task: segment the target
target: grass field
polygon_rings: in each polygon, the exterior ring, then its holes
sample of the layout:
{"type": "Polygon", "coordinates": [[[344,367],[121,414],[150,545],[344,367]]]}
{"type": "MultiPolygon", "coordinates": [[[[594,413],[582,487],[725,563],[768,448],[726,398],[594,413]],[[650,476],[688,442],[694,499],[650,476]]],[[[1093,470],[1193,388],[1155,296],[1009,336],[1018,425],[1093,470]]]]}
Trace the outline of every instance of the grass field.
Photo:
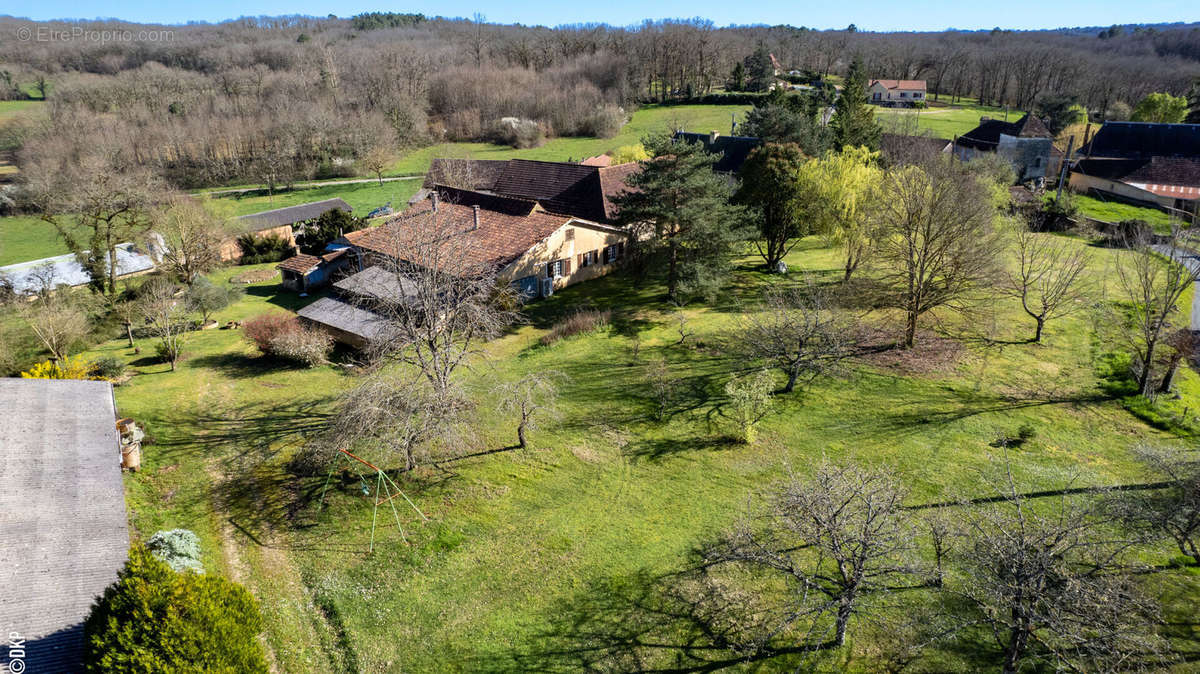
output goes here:
{"type": "Polygon", "coordinates": [[[1072,200],[1078,209],[1079,214],[1093,219],[1114,223],[1126,220],[1142,220],[1159,229],[1167,228],[1170,224],[1171,218],[1167,213],[1153,208],[1141,207],[1114,201],[1106,201],[1083,194],[1072,194],[1072,200]]]}
{"type": "Polygon", "coordinates": [[[332,185],[279,192],[269,197],[264,189],[217,198],[234,204],[235,215],[242,215],[332,198],[343,198],[353,209],[354,214],[364,216],[373,209],[390,201],[395,209],[399,210],[406,206],[407,200],[420,188],[421,180],[386,181],[381,185],[376,181],[339,185],[332,185]]]}
{"type": "MultiPolygon", "coordinates": [[[[950,139],[962,135],[978,126],[981,117],[985,116],[1001,120],[1005,119],[1005,109],[980,105],[965,101],[952,107],[933,105],[922,110],[875,107],[876,114],[886,131],[892,125],[900,125],[902,128],[915,121],[918,129],[930,131],[935,137],[950,139]]],[[[1015,121],[1021,118],[1024,113],[1011,109],[1007,114],[1008,121],[1015,121]]]]}
{"type": "MultiPolygon", "coordinates": [[[[389,509],[381,511],[376,553],[366,554],[373,510],[356,482],[335,481],[323,512],[315,506],[325,475],[295,478],[283,466],[306,436],[326,423],[331,396],[356,384],[357,377],[336,366],[297,370],[263,361],[235,330],[196,332],[175,374],[114,340],[88,353],[128,359],[139,374],[115,391],[120,412],[146,424],[156,443],[145,447],[142,471],[125,476],[130,519],[138,538],[164,528],[187,527],[201,534],[208,568],[246,584],[262,602],[276,671],[576,671],[580,644],[555,634],[563,628],[600,629],[621,620],[618,598],[642,589],[647,577],[681,568],[692,546],[710,539],[744,513],[747,498],[791,470],[805,475],[821,457],[890,466],[912,488],[909,504],[939,501],[958,493],[990,495],[979,474],[993,463],[995,435],[1028,422],[1038,431],[1035,441],[1010,454],[1017,477],[1028,489],[1055,488],[1073,477],[1075,486],[1123,484],[1143,479],[1129,452],[1137,440],[1176,442],[1133,417],[1100,389],[1096,365],[1113,340],[1099,316],[1084,312],[1050,323],[1045,346],[1022,343],[1032,329],[1011,299],[991,303],[992,315],[967,325],[948,317],[945,326],[963,338],[949,343],[924,336],[933,367],[911,370],[901,362],[860,362],[848,376],[781,399],[754,446],[728,445],[709,422],[724,404],[723,383],[744,367],[716,349],[716,334],[739,321],[739,301],[753,301],[765,284],[801,282],[803,271],[820,283],[833,283],[839,274],[836,253],[813,240],[792,252],[787,279],[761,274],[746,257],[721,301],[684,310],[693,338],[679,346],[675,318],[656,281],[637,288],[621,275],[581,284],[528,307],[528,323],[489,346],[465,381],[479,403],[471,441],[455,453],[473,456],[405,476],[400,484],[432,520],[422,524],[409,509],[399,510],[408,542],[401,542],[389,509]],[[531,449],[513,452],[514,425],[494,412],[496,386],[529,373],[563,373],[559,417],[531,436],[531,449]],[[662,356],[680,382],[680,394],[664,423],[651,422],[642,371],[647,358],[662,356]],[[612,309],[612,326],[544,348],[536,343],[557,317],[581,305],[612,309]]],[[[1196,578],[1186,571],[1156,573],[1151,590],[1177,594],[1168,611],[1183,647],[1196,648],[1196,578]]],[[[217,316],[223,321],[296,308],[306,301],[269,282],[249,286],[246,299],[217,316]]],[[[873,671],[866,636],[821,663],[821,671],[873,671]]],[[[1094,248],[1093,280],[1112,294],[1113,250],[1094,248]]],[[[937,655],[938,672],[978,669],[966,653],[950,650],[937,655]]],[[[1184,375],[1181,408],[1198,409],[1197,376],[1184,375]]],[[[1156,564],[1172,554],[1164,548],[1145,553],[1156,564]]],[[[221,282],[246,268],[217,273],[221,282]]],[[[151,342],[140,342],[141,354],[154,352],[151,342]]]]}
{"type": "Polygon", "coordinates": [[[555,138],[536,148],[517,150],[509,146],[486,143],[441,143],[412,152],[401,158],[392,168],[393,175],[424,175],[434,157],[449,157],[483,159],[500,159],[519,158],[550,161],[578,161],[590,156],[602,154],[622,146],[638,143],[647,134],[664,133],[677,129],[701,132],[717,131],[723,134],[729,134],[732,120],[741,121],[750,106],[738,105],[685,105],[677,106],[650,105],[639,108],[617,136],[610,138],[555,138]]]}
{"type": "Polygon", "coordinates": [[[65,254],[69,252],[52,225],[35,216],[10,216],[0,218],[0,266],[33,260],[51,256],[65,254]]]}

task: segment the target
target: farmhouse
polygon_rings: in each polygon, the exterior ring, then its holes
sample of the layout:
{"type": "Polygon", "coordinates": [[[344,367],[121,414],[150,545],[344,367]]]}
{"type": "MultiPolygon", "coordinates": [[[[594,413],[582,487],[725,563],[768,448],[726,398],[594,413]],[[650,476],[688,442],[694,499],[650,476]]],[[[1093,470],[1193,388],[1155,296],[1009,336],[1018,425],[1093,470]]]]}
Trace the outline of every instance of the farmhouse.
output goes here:
{"type": "Polygon", "coordinates": [[[722,136],[716,130],[707,134],[683,132],[675,132],[674,139],[678,141],[703,144],[705,151],[720,156],[712,168],[715,172],[730,174],[737,174],[751,152],[762,144],[762,140],[756,137],[734,136],[722,136]]]}
{"type": "MultiPolygon", "coordinates": [[[[349,212],[353,209],[344,201],[339,198],[325,200],[265,211],[241,216],[236,219],[236,227],[242,233],[252,233],[257,237],[277,236],[283,238],[295,249],[295,226],[315,219],[329,210],[338,209],[349,212]]],[[[236,260],[243,254],[235,236],[222,242],[221,247],[221,260],[236,260]]]]}
{"type": "MultiPolygon", "coordinates": [[[[358,348],[379,337],[387,322],[370,310],[373,299],[384,297],[394,301],[412,292],[394,273],[385,270],[392,263],[405,261],[404,233],[430,225],[436,217],[440,227],[467,237],[461,262],[466,268],[494,268],[501,282],[509,283],[526,299],[549,296],[558,289],[603,275],[624,255],[628,233],[614,226],[565,213],[557,212],[537,201],[436,185],[429,190],[429,197],[379,227],[353,233],[345,238],[366,269],[334,284],[335,295],[319,300],[298,312],[302,320],[328,329],[339,341],[358,348]]],[[[550,200],[557,209],[574,210],[569,203],[560,200],[550,200]]]]}
{"type": "Polygon", "coordinates": [[[1071,168],[1070,185],[1076,191],[1136,204],[1157,207],[1162,209],[1196,213],[1200,194],[1200,124],[1165,124],[1126,122],[1110,122],[1103,125],[1093,138],[1081,148],[1082,159],[1071,168]]]}
{"type": "Polygon", "coordinates": [[[923,103],[926,98],[926,80],[897,80],[875,79],[869,83],[867,90],[869,102],[885,106],[911,106],[917,103],[923,103]]]}
{"type": "Polygon", "coordinates": [[[1009,160],[1015,170],[1018,182],[1043,179],[1047,176],[1057,152],[1053,147],[1053,136],[1041,120],[1030,113],[1015,122],[1008,122],[983,117],[977,127],[956,139],[954,149],[956,156],[965,161],[985,153],[995,153],[1009,160]]]}
{"type": "MultiPolygon", "coordinates": [[[[93,602],[116,577],[126,559],[129,543],[112,384],[99,381],[27,379],[0,379],[0,408],[6,413],[0,432],[4,485],[0,492],[0,610],[6,638],[13,631],[26,641],[20,664],[28,672],[69,672],[82,670],[83,623],[93,602]]],[[[18,672],[13,653],[6,648],[2,653],[0,670],[18,672]]]]}

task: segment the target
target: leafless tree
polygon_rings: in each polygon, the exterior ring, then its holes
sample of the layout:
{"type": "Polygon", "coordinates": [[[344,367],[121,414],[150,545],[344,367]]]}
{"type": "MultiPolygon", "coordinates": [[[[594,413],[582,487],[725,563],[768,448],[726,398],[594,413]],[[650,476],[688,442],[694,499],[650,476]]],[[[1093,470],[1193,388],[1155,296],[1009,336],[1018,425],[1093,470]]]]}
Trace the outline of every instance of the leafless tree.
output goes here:
{"type": "Polygon", "coordinates": [[[1153,631],[1158,619],[1157,607],[1140,592],[1122,556],[1136,541],[1111,535],[1113,520],[1095,498],[1085,502],[1064,496],[1050,508],[1036,507],[1019,491],[1008,467],[995,482],[1005,500],[984,505],[964,504],[961,509],[962,544],[951,548],[951,558],[956,562],[952,578],[947,578],[946,589],[972,609],[970,619],[989,628],[1001,653],[1003,673],[1013,674],[1036,662],[1056,668],[1079,671],[1112,671],[1138,668],[1160,651],[1163,644],[1153,631]]]}
{"type": "Polygon", "coordinates": [[[440,210],[430,210],[407,216],[386,226],[387,248],[391,254],[381,256],[379,262],[394,281],[390,288],[366,299],[367,306],[385,319],[386,328],[370,347],[374,355],[399,360],[415,367],[437,391],[450,391],[453,373],[478,351],[483,342],[499,335],[519,318],[514,288],[498,281],[494,263],[484,258],[486,249],[476,241],[472,209],[445,204],[440,210]]]}
{"type": "Polygon", "coordinates": [[[1114,494],[1112,498],[1113,511],[1130,527],[1131,531],[1151,534],[1155,538],[1162,536],[1173,540],[1181,553],[1191,558],[1194,564],[1200,565],[1200,461],[1193,451],[1145,446],[1136,448],[1136,457],[1150,474],[1166,482],[1159,489],[1134,490],[1114,494]]]}
{"type": "Polygon", "coordinates": [[[770,289],[765,293],[763,310],[746,314],[742,326],[733,330],[726,341],[730,352],[745,360],[764,363],[784,373],[788,379],[781,392],[792,392],[798,383],[808,384],[819,378],[836,374],[854,351],[856,343],[853,321],[841,311],[833,308],[823,292],[811,286],[783,289],[770,289]]]}
{"type": "Polygon", "coordinates": [[[1019,270],[1009,274],[1007,292],[1021,301],[1023,310],[1037,322],[1033,342],[1040,342],[1046,321],[1063,316],[1081,308],[1085,291],[1082,277],[1090,262],[1084,246],[1058,239],[1052,235],[1036,233],[1023,228],[1016,234],[1016,248],[1019,270]]]}
{"type": "Polygon", "coordinates": [[[956,161],[947,157],[928,162],[921,166],[909,165],[886,172],[882,180],[880,198],[873,200],[873,215],[881,232],[878,255],[883,267],[880,279],[887,290],[881,299],[883,303],[901,310],[905,315],[904,347],[915,346],[919,319],[928,312],[940,308],[965,309],[998,273],[996,261],[1002,248],[993,224],[996,214],[985,187],[956,161]]]}
{"type": "Polygon", "coordinates": [[[722,543],[706,550],[705,561],[711,565],[730,563],[768,569],[784,575],[792,593],[779,628],[808,622],[807,641],[814,649],[827,645],[821,634],[829,634],[828,644],[842,646],[853,616],[871,614],[871,605],[878,605],[891,589],[911,577],[913,566],[907,557],[914,546],[914,535],[901,506],[905,492],[894,475],[853,465],[837,466],[823,460],[810,480],[793,476],[773,491],[761,516],[740,524],[722,543]]]}
{"type": "Polygon", "coordinates": [[[450,453],[462,431],[462,415],[471,405],[457,387],[439,391],[423,378],[411,378],[386,370],[376,372],[361,384],[340,397],[334,422],[327,435],[327,440],[341,448],[364,442],[374,442],[403,459],[405,470],[413,470],[424,460],[431,457],[435,448],[450,453]]]}
{"type": "Polygon", "coordinates": [[[1165,371],[1157,388],[1158,393],[1169,393],[1174,385],[1174,380],[1180,364],[1195,358],[1197,351],[1200,346],[1200,337],[1189,328],[1183,328],[1170,333],[1164,338],[1163,343],[1168,349],[1165,371]]]}
{"type": "Polygon", "coordinates": [[[361,161],[363,168],[376,176],[380,186],[383,186],[382,174],[390,167],[394,160],[394,156],[391,150],[387,147],[381,145],[377,145],[367,152],[363,157],[361,161]]]}
{"type": "Polygon", "coordinates": [[[1200,278],[1182,247],[1182,235],[1175,229],[1164,241],[1156,244],[1145,236],[1128,242],[1130,253],[1117,257],[1116,276],[1124,298],[1129,304],[1131,316],[1128,322],[1127,338],[1134,353],[1138,391],[1145,396],[1153,394],[1155,360],[1160,345],[1168,333],[1177,314],[1179,301],[1187,290],[1200,278]]]}
{"type": "Polygon", "coordinates": [[[65,359],[71,348],[77,345],[89,334],[91,327],[88,313],[79,298],[73,296],[69,289],[41,295],[29,303],[22,302],[17,305],[19,312],[33,333],[55,360],[65,359]]]}
{"type": "Polygon", "coordinates": [[[177,290],[175,285],[163,279],[152,279],[143,285],[138,298],[139,309],[150,333],[159,343],[159,354],[169,363],[171,371],[175,371],[177,363],[182,356],[184,345],[191,329],[186,301],[176,296],[177,290]]]}
{"type": "Polygon", "coordinates": [[[215,269],[221,262],[221,243],[231,234],[226,226],[231,217],[212,201],[177,194],[162,208],[156,210],[154,217],[155,230],[162,238],[163,245],[161,267],[173,276],[190,286],[201,276],[215,269]]]}
{"type": "Polygon", "coordinates": [[[654,404],[653,419],[660,421],[665,419],[676,397],[678,385],[678,381],[671,372],[668,363],[660,355],[648,359],[645,365],[645,375],[650,394],[654,404]]]}
{"type": "Polygon", "coordinates": [[[527,432],[537,429],[543,419],[557,414],[558,382],[564,378],[561,372],[547,371],[530,374],[516,381],[502,385],[498,390],[500,397],[497,409],[504,414],[513,414],[517,416],[517,429],[518,447],[524,450],[527,446],[527,432]]]}

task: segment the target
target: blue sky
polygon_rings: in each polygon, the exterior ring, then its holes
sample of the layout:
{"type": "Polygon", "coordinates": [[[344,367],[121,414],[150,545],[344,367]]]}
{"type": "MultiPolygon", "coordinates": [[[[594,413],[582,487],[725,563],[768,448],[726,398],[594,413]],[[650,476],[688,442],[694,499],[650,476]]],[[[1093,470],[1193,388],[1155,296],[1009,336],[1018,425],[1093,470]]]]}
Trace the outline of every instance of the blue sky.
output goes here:
{"type": "Polygon", "coordinates": [[[435,2],[418,1],[400,5],[357,0],[334,2],[311,0],[208,0],[202,3],[168,2],[161,0],[127,0],[123,2],[64,0],[0,0],[0,13],[37,19],[113,17],[140,22],[182,23],[191,20],[217,21],[240,16],[299,14],[324,16],[332,12],[344,17],[365,11],[403,11],[445,16],[470,16],[479,11],[493,22],[556,25],[566,23],[601,22],[624,26],[648,18],[704,16],[719,25],[754,23],[803,25],[820,28],[840,28],[852,23],[865,30],[939,30],[951,27],[965,29],[1000,27],[1019,29],[1200,20],[1200,3],[1195,0],[1102,0],[1055,2],[1024,0],[1005,0],[985,3],[977,0],[848,0],[844,2],[800,2],[784,0],[760,0],[753,2],[698,0],[572,2],[560,0],[443,0],[435,2]]]}

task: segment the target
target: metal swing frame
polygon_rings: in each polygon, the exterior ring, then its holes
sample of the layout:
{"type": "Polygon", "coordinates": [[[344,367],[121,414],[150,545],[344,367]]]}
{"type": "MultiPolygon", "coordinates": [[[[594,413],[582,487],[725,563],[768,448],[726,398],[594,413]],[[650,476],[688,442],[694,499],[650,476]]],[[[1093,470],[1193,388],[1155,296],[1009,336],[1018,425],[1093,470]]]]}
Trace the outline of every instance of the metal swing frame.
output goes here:
{"type": "MultiPolygon", "coordinates": [[[[393,512],[397,527],[403,540],[407,543],[407,538],[401,525],[394,501],[397,496],[403,497],[413,510],[425,521],[430,520],[384,471],[371,463],[340,447],[337,452],[342,455],[344,461],[349,462],[352,467],[356,462],[367,467],[376,473],[376,481],[373,510],[369,554],[373,551],[379,507],[385,503],[389,504],[393,512]],[[380,493],[386,494],[386,498],[381,498],[380,493]]],[[[323,487],[318,511],[323,509],[327,490],[333,475],[339,468],[339,464],[335,464],[329,473],[323,487]]],[[[356,470],[364,488],[368,486],[367,480],[356,470]]]]}

